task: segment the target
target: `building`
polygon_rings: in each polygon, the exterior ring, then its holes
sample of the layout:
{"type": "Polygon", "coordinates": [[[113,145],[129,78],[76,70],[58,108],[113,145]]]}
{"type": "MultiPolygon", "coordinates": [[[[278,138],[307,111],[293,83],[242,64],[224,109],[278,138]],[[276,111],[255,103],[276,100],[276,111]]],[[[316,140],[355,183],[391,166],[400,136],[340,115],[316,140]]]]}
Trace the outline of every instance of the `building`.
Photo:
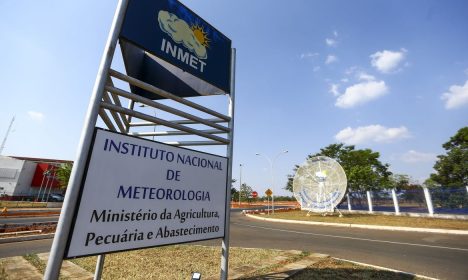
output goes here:
{"type": "Polygon", "coordinates": [[[59,187],[59,183],[55,175],[55,171],[57,167],[64,163],[73,163],[72,161],[51,159],[8,156],[10,157],[0,156],[0,199],[4,200],[27,199],[29,200],[43,197],[43,196],[54,193],[64,193],[59,187]]]}

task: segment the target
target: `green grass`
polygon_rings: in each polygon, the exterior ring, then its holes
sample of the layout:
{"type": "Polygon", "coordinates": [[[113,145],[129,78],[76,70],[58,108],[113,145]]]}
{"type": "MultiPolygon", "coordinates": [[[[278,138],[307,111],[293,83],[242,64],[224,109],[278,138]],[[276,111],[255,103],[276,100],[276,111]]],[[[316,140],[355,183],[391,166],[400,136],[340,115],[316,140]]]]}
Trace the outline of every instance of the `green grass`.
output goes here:
{"type": "Polygon", "coordinates": [[[283,212],[276,212],[278,213],[262,216],[264,217],[280,219],[297,220],[305,221],[326,222],[336,223],[357,224],[379,225],[390,226],[414,227],[425,228],[451,229],[464,230],[468,230],[468,220],[456,220],[432,218],[413,217],[401,216],[393,216],[373,214],[344,214],[343,218],[335,214],[325,216],[316,213],[312,213],[307,217],[307,211],[297,211],[283,212]]]}

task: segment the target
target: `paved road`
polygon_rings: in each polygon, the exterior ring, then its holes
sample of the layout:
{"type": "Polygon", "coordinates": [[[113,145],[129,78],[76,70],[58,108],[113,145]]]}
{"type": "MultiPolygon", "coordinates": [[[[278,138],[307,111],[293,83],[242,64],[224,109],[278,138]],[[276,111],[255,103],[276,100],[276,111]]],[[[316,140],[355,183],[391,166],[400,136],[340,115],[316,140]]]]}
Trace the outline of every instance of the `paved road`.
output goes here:
{"type": "MultiPolygon", "coordinates": [[[[328,254],[332,256],[401,270],[443,279],[468,279],[468,236],[399,232],[314,226],[270,223],[246,218],[238,212],[233,212],[231,220],[231,246],[242,247],[270,248],[283,249],[295,249],[328,254]]],[[[0,257],[20,255],[30,252],[45,252],[50,250],[51,240],[43,240],[8,244],[0,244],[0,257]]],[[[219,239],[201,243],[220,245],[219,239]]]]}
{"type": "Polygon", "coordinates": [[[290,224],[270,223],[247,218],[237,213],[233,213],[231,220],[231,246],[286,249],[295,249],[328,254],[332,256],[401,270],[443,279],[468,279],[468,236],[403,232],[344,228],[290,224]]]}

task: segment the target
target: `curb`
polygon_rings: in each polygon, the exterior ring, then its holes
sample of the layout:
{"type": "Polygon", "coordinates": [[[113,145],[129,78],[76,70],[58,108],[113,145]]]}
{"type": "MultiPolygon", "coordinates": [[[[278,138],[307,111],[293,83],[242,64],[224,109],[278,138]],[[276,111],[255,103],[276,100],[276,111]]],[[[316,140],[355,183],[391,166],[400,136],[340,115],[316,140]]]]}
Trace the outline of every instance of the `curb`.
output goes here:
{"type": "Polygon", "coordinates": [[[53,238],[55,234],[53,233],[51,233],[49,234],[31,235],[18,237],[2,238],[0,238],[0,244],[16,242],[30,241],[34,240],[49,239],[53,238]]]}
{"type": "Polygon", "coordinates": [[[389,268],[380,266],[373,265],[365,263],[359,262],[354,261],[340,258],[332,257],[330,257],[336,260],[352,263],[357,265],[369,267],[381,270],[384,270],[406,275],[419,278],[430,280],[438,280],[438,278],[434,278],[418,274],[415,274],[399,270],[389,268]]]}
{"type": "Polygon", "coordinates": [[[336,223],[320,222],[306,221],[290,220],[267,218],[259,217],[255,215],[245,213],[246,216],[252,218],[260,220],[272,222],[287,223],[297,224],[314,225],[330,226],[352,228],[357,228],[370,229],[381,230],[400,231],[413,232],[436,233],[448,234],[463,235],[468,235],[468,230],[456,230],[444,229],[422,228],[401,227],[391,226],[384,226],[370,225],[354,224],[336,223]]]}

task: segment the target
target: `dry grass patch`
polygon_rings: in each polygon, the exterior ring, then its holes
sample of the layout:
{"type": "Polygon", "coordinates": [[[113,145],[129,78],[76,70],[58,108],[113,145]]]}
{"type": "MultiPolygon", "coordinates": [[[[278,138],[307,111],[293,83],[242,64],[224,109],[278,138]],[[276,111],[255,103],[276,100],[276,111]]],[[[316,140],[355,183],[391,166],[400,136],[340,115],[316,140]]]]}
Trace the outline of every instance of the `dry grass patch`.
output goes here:
{"type": "Polygon", "coordinates": [[[47,206],[47,202],[42,202],[22,201],[0,201],[0,207],[15,208],[44,208],[47,206]]]}
{"type": "Polygon", "coordinates": [[[27,260],[30,263],[42,274],[44,274],[46,268],[46,264],[41,260],[39,258],[36,254],[28,254],[22,257],[27,260]]]}
{"type": "Polygon", "coordinates": [[[379,270],[373,268],[362,266],[347,262],[336,260],[332,258],[327,258],[307,268],[290,278],[292,280],[301,280],[330,279],[336,280],[343,279],[349,280],[358,279],[362,280],[369,279],[385,279],[389,280],[412,279],[418,279],[410,275],[391,271],[379,270]]]}
{"type": "Polygon", "coordinates": [[[321,214],[313,213],[307,216],[307,211],[292,211],[288,212],[284,212],[272,214],[264,217],[293,220],[294,220],[337,223],[358,224],[393,226],[413,227],[428,228],[449,229],[468,230],[468,220],[453,220],[447,219],[427,218],[417,217],[395,216],[372,214],[345,214],[341,218],[336,215],[321,216],[321,214]]]}
{"type": "MultiPolygon", "coordinates": [[[[105,263],[103,273],[103,279],[189,279],[193,272],[200,272],[205,279],[214,276],[219,277],[220,271],[220,265],[221,251],[220,247],[211,247],[192,245],[176,245],[140,250],[131,251],[106,255],[105,263]]],[[[230,267],[237,267],[249,265],[260,265],[269,261],[282,254],[282,252],[277,250],[257,249],[230,248],[230,267]]],[[[96,262],[96,257],[88,257],[86,258],[74,259],[73,262],[89,271],[94,273],[96,262]]]]}

